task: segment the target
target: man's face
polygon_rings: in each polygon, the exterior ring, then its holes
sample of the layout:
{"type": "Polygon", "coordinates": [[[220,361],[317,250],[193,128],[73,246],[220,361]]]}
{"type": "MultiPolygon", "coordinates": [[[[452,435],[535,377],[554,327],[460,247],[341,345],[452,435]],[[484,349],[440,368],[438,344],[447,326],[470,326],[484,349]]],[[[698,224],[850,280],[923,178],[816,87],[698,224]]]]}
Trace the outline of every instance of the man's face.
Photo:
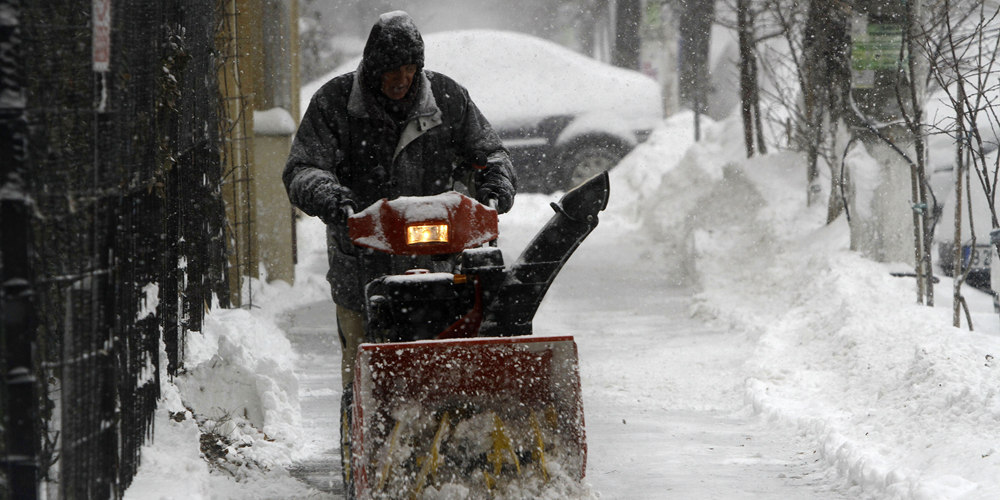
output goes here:
{"type": "Polygon", "coordinates": [[[389,99],[396,100],[402,99],[407,93],[412,83],[417,70],[417,66],[413,64],[408,64],[387,72],[382,75],[381,84],[381,90],[389,99]]]}

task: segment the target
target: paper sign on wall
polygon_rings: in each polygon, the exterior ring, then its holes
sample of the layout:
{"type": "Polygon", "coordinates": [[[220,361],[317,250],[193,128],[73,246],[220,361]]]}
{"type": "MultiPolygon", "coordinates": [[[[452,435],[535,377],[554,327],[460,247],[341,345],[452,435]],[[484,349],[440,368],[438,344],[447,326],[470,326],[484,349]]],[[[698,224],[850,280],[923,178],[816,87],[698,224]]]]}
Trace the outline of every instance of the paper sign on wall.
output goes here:
{"type": "Polygon", "coordinates": [[[111,40],[110,36],[111,28],[111,0],[93,0],[92,22],[93,24],[93,35],[92,48],[93,70],[99,72],[108,72],[111,52],[111,40]]]}

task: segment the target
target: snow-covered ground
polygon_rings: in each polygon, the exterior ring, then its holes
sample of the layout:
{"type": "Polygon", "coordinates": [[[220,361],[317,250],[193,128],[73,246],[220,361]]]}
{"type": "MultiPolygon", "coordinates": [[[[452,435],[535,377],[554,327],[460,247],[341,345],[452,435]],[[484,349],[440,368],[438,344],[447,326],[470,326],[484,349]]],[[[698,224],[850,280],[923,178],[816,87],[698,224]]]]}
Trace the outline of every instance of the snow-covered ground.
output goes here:
{"type": "MultiPolygon", "coordinates": [[[[690,114],[672,117],[612,172],[612,201],[599,226],[565,268],[538,313],[535,329],[541,334],[575,334],[579,345],[589,448],[587,496],[602,498],[799,498],[1000,499],[1000,365],[1000,320],[986,294],[967,290],[975,330],[951,327],[950,279],[940,278],[935,308],[916,305],[913,279],[890,276],[903,264],[878,264],[850,251],[847,221],[825,225],[826,207],[805,207],[805,160],[790,152],[744,160],[738,122],[705,123],[703,141],[693,145],[690,114]]],[[[305,387],[296,369],[305,353],[296,353],[284,329],[289,314],[328,301],[321,223],[309,218],[299,223],[300,259],[295,285],[258,283],[252,310],[212,310],[203,331],[188,338],[187,373],[165,381],[153,441],[144,448],[141,469],[125,498],[331,498],[292,477],[285,468],[328,450],[337,429],[325,435],[303,420],[300,400],[323,393],[335,399],[340,387],[305,387]]],[[[510,261],[549,214],[547,195],[520,195],[511,213],[501,217],[501,245],[510,261]]]]}

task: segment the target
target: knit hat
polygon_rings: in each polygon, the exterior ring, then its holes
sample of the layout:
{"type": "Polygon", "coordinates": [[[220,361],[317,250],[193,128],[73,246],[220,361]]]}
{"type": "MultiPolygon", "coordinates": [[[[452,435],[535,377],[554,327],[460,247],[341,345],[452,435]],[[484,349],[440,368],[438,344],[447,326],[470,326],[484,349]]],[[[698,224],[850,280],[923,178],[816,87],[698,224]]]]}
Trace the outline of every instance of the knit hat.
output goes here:
{"type": "Polygon", "coordinates": [[[381,15],[378,21],[372,28],[363,52],[362,69],[362,79],[366,87],[372,92],[380,90],[382,74],[408,64],[416,65],[419,73],[424,64],[424,44],[418,29],[410,16],[404,11],[394,11],[381,15]]]}

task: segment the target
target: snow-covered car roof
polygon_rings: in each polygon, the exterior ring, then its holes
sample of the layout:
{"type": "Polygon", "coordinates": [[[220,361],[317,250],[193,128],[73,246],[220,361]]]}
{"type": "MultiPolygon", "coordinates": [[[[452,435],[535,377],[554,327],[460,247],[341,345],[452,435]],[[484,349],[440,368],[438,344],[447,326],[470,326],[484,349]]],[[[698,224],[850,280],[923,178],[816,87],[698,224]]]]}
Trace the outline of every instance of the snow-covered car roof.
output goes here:
{"type": "MultiPolygon", "coordinates": [[[[662,119],[662,100],[659,85],[651,78],[639,72],[616,67],[585,56],[552,42],[521,33],[492,30],[460,30],[425,34],[425,68],[450,76],[468,89],[473,99],[493,125],[506,126],[534,122],[545,117],[559,115],[580,115],[592,113],[611,113],[624,119],[662,119]]],[[[356,57],[302,88],[303,111],[316,90],[332,77],[355,70],[360,62],[360,57],[356,57]]]]}

